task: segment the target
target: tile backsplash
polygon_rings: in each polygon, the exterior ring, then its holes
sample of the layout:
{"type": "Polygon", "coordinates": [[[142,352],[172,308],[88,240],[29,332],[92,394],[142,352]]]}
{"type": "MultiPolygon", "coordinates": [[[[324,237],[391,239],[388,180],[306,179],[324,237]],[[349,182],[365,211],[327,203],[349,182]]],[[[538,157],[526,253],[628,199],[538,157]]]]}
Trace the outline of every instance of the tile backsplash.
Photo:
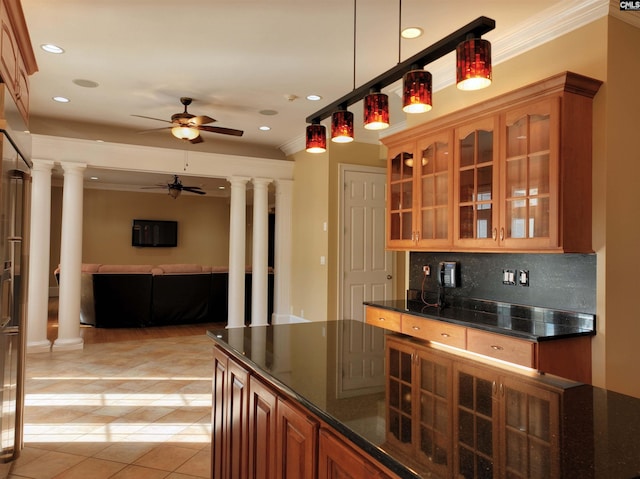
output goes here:
{"type": "Polygon", "coordinates": [[[428,301],[436,301],[438,286],[438,264],[442,261],[456,261],[460,270],[460,286],[456,288],[446,288],[446,296],[471,298],[595,314],[596,306],[596,254],[546,254],[492,253],[435,253],[413,252],[410,254],[409,289],[421,291],[423,287],[428,301]],[[529,273],[529,286],[503,284],[503,273],[505,269],[515,271],[517,284],[517,271],[526,269],[529,273]],[[431,275],[424,279],[423,266],[430,265],[431,275]]]}

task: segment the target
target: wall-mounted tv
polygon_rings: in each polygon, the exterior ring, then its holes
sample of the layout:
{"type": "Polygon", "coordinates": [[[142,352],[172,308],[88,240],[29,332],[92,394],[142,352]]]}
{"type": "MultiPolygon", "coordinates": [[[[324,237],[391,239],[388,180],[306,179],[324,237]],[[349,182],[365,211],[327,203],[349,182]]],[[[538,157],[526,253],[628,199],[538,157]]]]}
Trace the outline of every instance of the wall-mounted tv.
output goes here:
{"type": "Polygon", "coordinates": [[[177,221],[155,220],[134,219],[132,226],[132,246],[143,247],[177,247],[177,221]]]}

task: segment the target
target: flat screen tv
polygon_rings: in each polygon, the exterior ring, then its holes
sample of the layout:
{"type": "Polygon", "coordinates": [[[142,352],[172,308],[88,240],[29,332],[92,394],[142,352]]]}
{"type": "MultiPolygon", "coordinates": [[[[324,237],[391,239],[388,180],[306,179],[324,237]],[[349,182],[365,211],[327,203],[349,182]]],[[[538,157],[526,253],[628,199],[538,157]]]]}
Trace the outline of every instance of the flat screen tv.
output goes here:
{"type": "Polygon", "coordinates": [[[132,226],[132,246],[143,247],[177,247],[177,221],[153,220],[134,219],[132,226]]]}

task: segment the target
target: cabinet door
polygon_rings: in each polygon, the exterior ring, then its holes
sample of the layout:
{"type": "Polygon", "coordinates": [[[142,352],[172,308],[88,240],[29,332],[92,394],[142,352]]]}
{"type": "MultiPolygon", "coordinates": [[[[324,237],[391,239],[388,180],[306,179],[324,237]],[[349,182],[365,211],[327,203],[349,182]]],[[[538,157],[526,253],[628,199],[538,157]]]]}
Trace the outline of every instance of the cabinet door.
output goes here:
{"type": "Polygon", "coordinates": [[[559,420],[559,393],[536,387],[510,377],[501,377],[500,382],[500,392],[502,432],[500,442],[503,453],[501,461],[505,477],[516,479],[521,478],[542,479],[560,477],[559,440],[560,433],[559,420]]]}
{"type": "Polygon", "coordinates": [[[217,347],[214,350],[214,366],[212,390],[213,391],[212,412],[212,479],[221,479],[225,477],[225,433],[227,421],[225,416],[226,410],[225,406],[227,397],[227,376],[228,356],[217,347]]]}
{"type": "Polygon", "coordinates": [[[387,349],[386,353],[387,359],[387,429],[386,434],[388,442],[408,453],[412,453],[413,447],[412,441],[414,437],[413,428],[413,368],[414,348],[409,345],[387,340],[387,349]]]}
{"type": "Polygon", "coordinates": [[[387,248],[411,248],[415,243],[416,235],[414,221],[414,156],[415,142],[405,146],[390,149],[388,162],[387,221],[387,248]]]}
{"type": "Polygon", "coordinates": [[[499,414],[494,397],[497,393],[498,388],[497,377],[493,372],[465,364],[461,364],[456,367],[454,378],[454,400],[455,404],[454,421],[455,440],[454,461],[454,477],[469,479],[486,479],[498,477],[497,462],[499,444],[497,435],[498,429],[499,414]]]}
{"type": "Polygon", "coordinates": [[[453,189],[452,158],[453,142],[450,130],[442,132],[420,139],[417,146],[417,157],[413,163],[417,180],[416,190],[417,204],[415,215],[417,246],[421,249],[426,249],[451,245],[452,228],[451,193],[453,189]]]}
{"type": "Polygon", "coordinates": [[[416,457],[438,476],[447,477],[451,475],[453,456],[452,448],[453,444],[452,417],[452,366],[451,361],[418,348],[417,353],[417,376],[415,384],[417,392],[413,395],[416,400],[416,423],[414,442],[416,446],[416,457]]]}
{"type": "Polygon", "coordinates": [[[499,244],[497,203],[499,182],[497,180],[499,172],[497,158],[497,147],[495,117],[490,117],[456,128],[455,138],[454,219],[454,245],[463,248],[496,248],[499,244]]]}
{"type": "Polygon", "coordinates": [[[325,429],[320,429],[319,446],[318,479],[359,479],[365,477],[371,477],[366,475],[365,462],[363,458],[325,429]]]}
{"type": "Polygon", "coordinates": [[[230,479],[247,476],[248,426],[248,404],[249,396],[248,392],[249,378],[249,373],[229,357],[228,364],[227,390],[228,394],[226,405],[227,412],[226,439],[227,448],[226,455],[228,466],[225,476],[230,479]]]}
{"type": "Polygon", "coordinates": [[[275,463],[276,455],[276,412],[277,398],[274,392],[257,379],[250,376],[249,425],[248,439],[249,447],[248,478],[253,479],[276,479],[275,463]]]}
{"type": "Polygon", "coordinates": [[[559,141],[559,97],[521,106],[504,114],[504,129],[502,151],[504,173],[502,176],[504,196],[501,206],[501,220],[500,233],[503,247],[523,249],[548,248],[559,248],[559,219],[558,215],[559,187],[558,155],[559,141]]]}
{"type": "Polygon", "coordinates": [[[315,479],[317,475],[316,467],[318,424],[301,411],[278,398],[277,409],[276,456],[276,477],[280,479],[315,479]]]}

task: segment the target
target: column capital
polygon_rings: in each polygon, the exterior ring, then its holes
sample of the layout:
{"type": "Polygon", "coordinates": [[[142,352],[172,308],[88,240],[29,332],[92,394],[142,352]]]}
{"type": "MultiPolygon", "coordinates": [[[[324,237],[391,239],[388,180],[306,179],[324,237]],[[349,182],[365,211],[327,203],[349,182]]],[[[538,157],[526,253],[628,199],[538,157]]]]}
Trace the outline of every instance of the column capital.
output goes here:
{"type": "Polygon", "coordinates": [[[60,162],[61,167],[63,168],[64,174],[82,174],[87,167],[87,164],[83,163],[69,162],[60,162]]]}
{"type": "Polygon", "coordinates": [[[273,179],[269,178],[254,177],[253,179],[252,177],[252,183],[256,186],[267,186],[274,181],[273,179]]]}
{"type": "Polygon", "coordinates": [[[51,160],[32,159],[32,172],[35,171],[41,171],[43,172],[52,171],[53,168],[55,164],[55,162],[51,160]]]}
{"type": "Polygon", "coordinates": [[[232,187],[235,186],[240,186],[247,185],[245,184],[251,180],[251,178],[250,177],[238,176],[232,176],[226,178],[229,183],[230,183],[232,187]]]}

